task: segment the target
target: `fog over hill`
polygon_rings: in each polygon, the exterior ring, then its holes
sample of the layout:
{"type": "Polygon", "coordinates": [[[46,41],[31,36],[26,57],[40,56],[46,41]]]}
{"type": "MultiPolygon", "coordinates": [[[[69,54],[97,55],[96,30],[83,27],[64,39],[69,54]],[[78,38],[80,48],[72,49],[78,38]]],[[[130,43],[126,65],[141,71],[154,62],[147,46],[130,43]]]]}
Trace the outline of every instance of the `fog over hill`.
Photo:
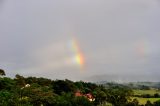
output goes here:
{"type": "Polygon", "coordinates": [[[134,82],[160,82],[159,75],[155,75],[155,77],[154,77],[150,75],[129,75],[131,74],[125,75],[127,74],[123,75],[116,74],[112,75],[98,75],[92,76],[88,78],[86,78],[86,81],[95,82],[102,82],[100,81],[104,82],[102,81],[107,82],[115,82],[119,83],[134,82]]]}

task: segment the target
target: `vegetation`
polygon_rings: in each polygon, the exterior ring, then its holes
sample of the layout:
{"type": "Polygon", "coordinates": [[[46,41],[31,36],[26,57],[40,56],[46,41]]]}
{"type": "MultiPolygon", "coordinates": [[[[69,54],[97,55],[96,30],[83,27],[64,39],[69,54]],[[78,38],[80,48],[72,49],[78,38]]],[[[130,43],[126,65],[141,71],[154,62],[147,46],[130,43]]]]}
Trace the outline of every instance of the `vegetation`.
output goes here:
{"type": "Polygon", "coordinates": [[[144,105],[148,102],[146,101],[151,101],[149,102],[153,103],[157,101],[160,100],[160,98],[148,98],[136,97],[131,98],[133,99],[137,99],[140,105],[144,105]]]}
{"type": "Polygon", "coordinates": [[[156,94],[160,94],[160,91],[155,89],[146,90],[134,89],[136,90],[132,90],[134,91],[134,95],[142,95],[149,94],[150,96],[154,96],[156,94]]]}
{"type": "Polygon", "coordinates": [[[5,76],[5,71],[2,69],[0,69],[0,76],[5,76]]]}
{"type": "MultiPolygon", "coordinates": [[[[130,87],[122,85],[116,84],[111,83],[106,86],[99,84],[98,84],[87,82],[80,81],[74,82],[67,79],[63,80],[53,80],[45,78],[28,77],[24,77],[20,75],[17,74],[14,79],[13,79],[6,77],[0,77],[0,106],[139,106],[143,105],[148,106],[158,106],[160,105],[159,96],[159,92],[150,93],[143,93],[146,91],[142,91],[139,94],[140,90],[132,90],[130,87]],[[149,94],[151,97],[146,99],[142,97],[145,94],[149,94]],[[156,98],[151,98],[153,96],[156,98]],[[135,96],[138,95],[138,97],[135,96]]],[[[5,74],[4,70],[2,70],[1,75],[5,76],[5,74]]]]}

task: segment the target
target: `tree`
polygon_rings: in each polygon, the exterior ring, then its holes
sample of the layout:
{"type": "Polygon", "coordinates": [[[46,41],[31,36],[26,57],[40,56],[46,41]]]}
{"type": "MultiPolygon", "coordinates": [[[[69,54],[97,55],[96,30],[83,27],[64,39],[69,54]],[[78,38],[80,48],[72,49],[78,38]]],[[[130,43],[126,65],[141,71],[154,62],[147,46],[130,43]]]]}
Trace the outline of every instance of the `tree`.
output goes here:
{"type": "Polygon", "coordinates": [[[160,95],[157,93],[155,93],[154,96],[156,98],[160,97],[160,95]]]}
{"type": "Polygon", "coordinates": [[[126,106],[139,106],[139,101],[137,99],[133,99],[130,103],[129,101],[126,106]]]}
{"type": "Polygon", "coordinates": [[[95,99],[94,103],[96,104],[94,105],[103,104],[106,102],[107,97],[105,89],[102,89],[102,86],[101,88],[97,88],[95,89],[93,94],[94,94],[95,99]]]}
{"type": "Polygon", "coordinates": [[[22,98],[25,98],[25,96],[27,100],[32,104],[34,105],[32,106],[42,106],[40,105],[47,106],[54,106],[54,105],[56,101],[55,97],[57,96],[52,92],[53,91],[46,86],[43,87],[41,86],[38,87],[33,85],[34,86],[30,85],[32,86],[22,89],[23,90],[23,94],[22,98]]]}
{"type": "Polygon", "coordinates": [[[123,87],[115,87],[107,89],[107,94],[106,92],[107,96],[107,100],[108,102],[113,104],[115,106],[124,106],[129,102],[127,101],[131,98],[130,97],[132,94],[133,93],[131,89],[123,87]]]}
{"type": "Polygon", "coordinates": [[[153,106],[153,104],[148,100],[145,105],[146,106],[153,106]]]}
{"type": "Polygon", "coordinates": [[[11,103],[12,94],[10,92],[6,91],[0,91],[0,106],[9,106],[11,103]]]}
{"type": "Polygon", "coordinates": [[[155,102],[154,101],[153,106],[160,106],[160,100],[159,100],[155,102]]]}
{"type": "Polygon", "coordinates": [[[62,94],[57,96],[56,99],[56,105],[54,106],[72,106],[72,102],[71,104],[73,97],[74,96],[70,93],[67,93],[63,92],[62,94]]]}
{"type": "Polygon", "coordinates": [[[72,106],[93,106],[93,105],[87,98],[83,96],[81,96],[73,98],[72,102],[72,106]]]}
{"type": "Polygon", "coordinates": [[[137,99],[133,99],[133,101],[131,102],[133,102],[135,106],[138,106],[139,105],[139,101],[137,99]]]}
{"type": "Polygon", "coordinates": [[[73,82],[68,80],[57,80],[53,82],[52,85],[55,93],[60,95],[61,93],[66,92],[66,93],[70,92],[74,92],[76,89],[74,88],[76,88],[73,82]]]}
{"type": "Polygon", "coordinates": [[[16,85],[21,86],[19,87],[24,87],[25,85],[25,78],[22,76],[18,74],[17,73],[14,80],[16,81],[16,85]]]}
{"type": "Polygon", "coordinates": [[[0,78],[0,90],[6,90],[11,91],[9,90],[14,89],[15,83],[15,81],[14,80],[10,78],[4,77],[5,78],[0,78]]]}
{"type": "Polygon", "coordinates": [[[82,96],[75,97],[72,93],[67,93],[63,92],[62,94],[57,96],[56,101],[56,105],[53,106],[93,106],[93,103],[89,101],[86,97],[82,96]]]}
{"type": "Polygon", "coordinates": [[[2,69],[0,69],[0,74],[1,76],[5,76],[6,75],[4,70],[2,69]]]}

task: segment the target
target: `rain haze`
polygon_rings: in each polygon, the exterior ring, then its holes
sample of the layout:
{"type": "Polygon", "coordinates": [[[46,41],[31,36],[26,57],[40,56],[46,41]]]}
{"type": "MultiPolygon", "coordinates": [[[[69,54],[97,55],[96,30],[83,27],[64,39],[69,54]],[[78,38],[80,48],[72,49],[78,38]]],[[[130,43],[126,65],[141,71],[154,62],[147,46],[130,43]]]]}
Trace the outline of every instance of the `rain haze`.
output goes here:
{"type": "Polygon", "coordinates": [[[46,0],[0,0],[0,68],[6,71],[7,76],[13,77],[17,74],[28,76],[47,77],[45,78],[58,79],[82,80],[91,81],[109,80],[128,81],[160,81],[160,27],[160,2],[157,0],[46,0]]]}

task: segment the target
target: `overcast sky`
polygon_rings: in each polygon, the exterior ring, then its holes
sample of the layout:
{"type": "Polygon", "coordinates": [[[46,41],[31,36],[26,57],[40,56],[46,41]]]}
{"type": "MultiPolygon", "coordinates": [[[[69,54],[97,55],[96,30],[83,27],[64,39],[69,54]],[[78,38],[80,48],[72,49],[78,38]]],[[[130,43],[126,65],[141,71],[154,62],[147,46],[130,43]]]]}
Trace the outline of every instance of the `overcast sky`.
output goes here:
{"type": "Polygon", "coordinates": [[[149,80],[156,81],[160,81],[160,28],[160,0],[0,0],[0,68],[6,70],[7,76],[13,77],[16,73],[26,76],[32,76],[45,77],[55,79],[60,79],[83,80],[88,79],[94,76],[117,75],[120,77],[135,76],[135,79],[149,81],[149,80]],[[73,49],[69,44],[74,40],[76,40],[80,49],[84,56],[85,62],[83,68],[74,63],[66,64],[66,59],[69,58],[72,53],[73,49]]]}

